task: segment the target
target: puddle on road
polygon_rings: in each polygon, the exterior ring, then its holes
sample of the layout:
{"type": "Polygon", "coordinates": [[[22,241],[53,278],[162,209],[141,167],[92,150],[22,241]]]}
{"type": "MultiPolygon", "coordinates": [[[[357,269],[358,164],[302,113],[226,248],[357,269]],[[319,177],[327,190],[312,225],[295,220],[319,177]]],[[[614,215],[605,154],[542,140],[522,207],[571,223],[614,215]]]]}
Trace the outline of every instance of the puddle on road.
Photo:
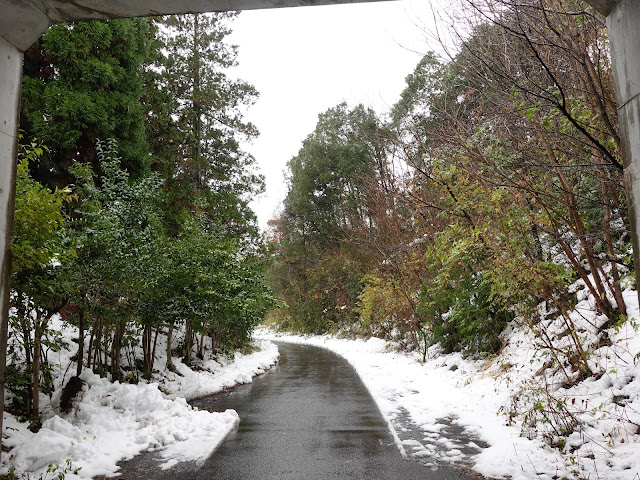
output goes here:
{"type": "Polygon", "coordinates": [[[442,418],[437,420],[436,424],[426,429],[419,426],[412,421],[409,414],[406,410],[399,408],[399,412],[391,421],[398,437],[408,457],[434,469],[445,465],[468,470],[474,465],[473,458],[489,445],[460,425],[455,423],[455,418],[442,418]]]}

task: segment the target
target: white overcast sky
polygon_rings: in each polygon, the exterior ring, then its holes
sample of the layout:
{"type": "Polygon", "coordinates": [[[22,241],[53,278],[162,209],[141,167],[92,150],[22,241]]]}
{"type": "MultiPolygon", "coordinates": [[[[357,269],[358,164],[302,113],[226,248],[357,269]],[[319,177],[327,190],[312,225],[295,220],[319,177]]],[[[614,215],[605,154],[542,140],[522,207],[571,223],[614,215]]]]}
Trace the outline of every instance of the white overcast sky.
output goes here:
{"type": "Polygon", "coordinates": [[[304,139],[314,130],[318,114],[344,101],[353,106],[361,103],[383,113],[398,100],[406,76],[411,73],[423,54],[430,50],[438,50],[437,45],[430,43],[421,25],[431,24],[432,12],[429,0],[401,0],[370,3],[290,8],[242,12],[232,25],[233,33],[227,40],[239,46],[239,66],[231,73],[254,85],[260,93],[259,101],[247,111],[246,118],[260,129],[260,137],[245,148],[255,156],[266,179],[266,193],[251,204],[263,229],[274,213],[287,192],[283,174],[287,161],[298,152],[304,139]]]}

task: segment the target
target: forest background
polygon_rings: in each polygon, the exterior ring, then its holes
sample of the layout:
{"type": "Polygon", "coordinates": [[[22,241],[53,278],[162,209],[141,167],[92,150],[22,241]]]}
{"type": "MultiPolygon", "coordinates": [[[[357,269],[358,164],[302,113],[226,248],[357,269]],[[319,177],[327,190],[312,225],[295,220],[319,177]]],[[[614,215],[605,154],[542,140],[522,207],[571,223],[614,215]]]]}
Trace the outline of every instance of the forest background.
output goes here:
{"type": "MultiPolygon", "coordinates": [[[[276,255],[268,277],[283,304],[268,317],[273,328],[309,334],[331,333],[347,337],[376,336],[406,350],[417,351],[425,364],[434,365],[433,354],[459,352],[471,359],[486,361],[487,373],[496,359],[498,374],[506,383],[522,374],[510,341],[516,332],[527,332],[532,337],[519,347],[536,351],[530,363],[540,362],[530,378],[499,411],[507,425],[519,425],[522,436],[538,440],[564,457],[568,465],[595,463],[600,453],[581,451],[582,442],[598,444],[614,458],[607,434],[588,432],[594,425],[612,424],[620,431],[638,432],[633,383],[640,356],[633,348],[619,354],[620,341],[633,342],[637,333],[628,333],[623,341],[616,338],[617,332],[637,332],[637,320],[627,317],[626,299],[636,287],[609,44],[604,18],[580,0],[461,0],[440,13],[431,35],[443,54],[426,54],[406,80],[406,87],[397,103],[381,116],[365,106],[338,105],[321,114],[315,130],[288,164],[288,189],[281,214],[271,222],[269,233],[276,255]],[[587,409],[590,386],[599,385],[605,390],[607,382],[617,388],[585,418],[579,405],[587,409]],[[621,365],[608,365],[615,356],[621,365]]],[[[575,478],[600,478],[597,471],[575,467],[575,478]]],[[[630,435],[619,442],[635,442],[630,435]]]]}

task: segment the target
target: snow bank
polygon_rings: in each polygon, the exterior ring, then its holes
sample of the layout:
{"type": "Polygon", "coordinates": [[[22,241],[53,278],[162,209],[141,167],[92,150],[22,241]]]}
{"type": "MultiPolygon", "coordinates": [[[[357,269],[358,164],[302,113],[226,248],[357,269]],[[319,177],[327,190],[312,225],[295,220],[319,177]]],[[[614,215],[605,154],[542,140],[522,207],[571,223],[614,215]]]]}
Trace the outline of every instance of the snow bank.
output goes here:
{"type": "MultiPolygon", "coordinates": [[[[215,412],[201,411],[189,406],[185,399],[216,393],[240,383],[250,383],[253,376],[263,373],[278,361],[278,348],[270,342],[263,340],[255,343],[259,351],[245,355],[238,353],[233,360],[223,359],[218,362],[211,360],[197,361],[196,370],[189,368],[177,358],[173,360],[179,373],[155,373],[152,383],[125,384],[117,382],[113,383],[86,370],[81,376],[86,386],[81,398],[72,412],[67,415],[59,414],[56,408],[63,380],[72,351],[64,351],[59,354],[58,389],[52,398],[41,395],[44,422],[41,429],[35,434],[27,429],[27,424],[18,422],[14,416],[6,413],[4,417],[5,433],[4,445],[12,449],[8,454],[3,453],[1,474],[13,468],[16,473],[29,472],[31,478],[37,478],[44,473],[50,464],[60,465],[68,480],[93,478],[98,475],[117,475],[117,461],[129,459],[144,450],[157,450],[165,462],[162,466],[167,469],[180,461],[204,461],[240,422],[236,411],[215,412]]],[[[76,332],[61,323],[56,326],[69,341],[76,332]]],[[[156,365],[162,368],[167,359],[159,355],[156,365]]]]}
{"type": "Polygon", "coordinates": [[[176,373],[165,370],[155,373],[153,378],[167,395],[168,399],[182,397],[188,400],[216,393],[239,384],[251,383],[253,377],[264,373],[275,364],[279,356],[277,346],[268,341],[257,341],[259,350],[247,356],[237,352],[232,361],[223,357],[216,361],[212,359],[197,361],[197,370],[192,369],[187,366],[178,358],[173,359],[176,373]]]}
{"type": "Polygon", "coordinates": [[[114,383],[88,372],[80,376],[90,386],[77,407],[77,411],[66,418],[55,415],[43,422],[42,428],[27,441],[14,450],[13,466],[18,471],[37,471],[47,467],[51,463],[62,464],[68,457],[75,466],[82,466],[79,477],[88,478],[103,474],[113,474],[118,470],[116,463],[122,459],[129,459],[142,451],[152,448],[162,448],[162,456],[166,458],[178,457],[182,460],[204,460],[211,452],[239,422],[237,412],[230,410],[220,413],[211,413],[194,409],[182,398],[171,400],[164,398],[156,384],[133,385],[114,383]]]}

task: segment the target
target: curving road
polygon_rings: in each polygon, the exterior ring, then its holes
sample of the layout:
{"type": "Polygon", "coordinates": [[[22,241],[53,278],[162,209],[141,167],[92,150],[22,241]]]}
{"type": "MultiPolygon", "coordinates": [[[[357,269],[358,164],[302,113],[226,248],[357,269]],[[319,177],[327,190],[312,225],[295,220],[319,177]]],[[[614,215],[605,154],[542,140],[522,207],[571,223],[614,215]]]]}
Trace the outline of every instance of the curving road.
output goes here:
{"type": "Polygon", "coordinates": [[[219,411],[233,407],[241,417],[240,426],[203,465],[180,464],[177,468],[163,472],[153,467],[152,454],[146,454],[122,465],[122,478],[132,479],[237,480],[322,480],[334,479],[470,480],[470,478],[446,468],[432,470],[414,461],[402,459],[385,422],[372,398],[350,364],[332,352],[312,346],[279,343],[280,363],[269,372],[224,397],[210,397],[193,402],[194,406],[219,411]]]}

